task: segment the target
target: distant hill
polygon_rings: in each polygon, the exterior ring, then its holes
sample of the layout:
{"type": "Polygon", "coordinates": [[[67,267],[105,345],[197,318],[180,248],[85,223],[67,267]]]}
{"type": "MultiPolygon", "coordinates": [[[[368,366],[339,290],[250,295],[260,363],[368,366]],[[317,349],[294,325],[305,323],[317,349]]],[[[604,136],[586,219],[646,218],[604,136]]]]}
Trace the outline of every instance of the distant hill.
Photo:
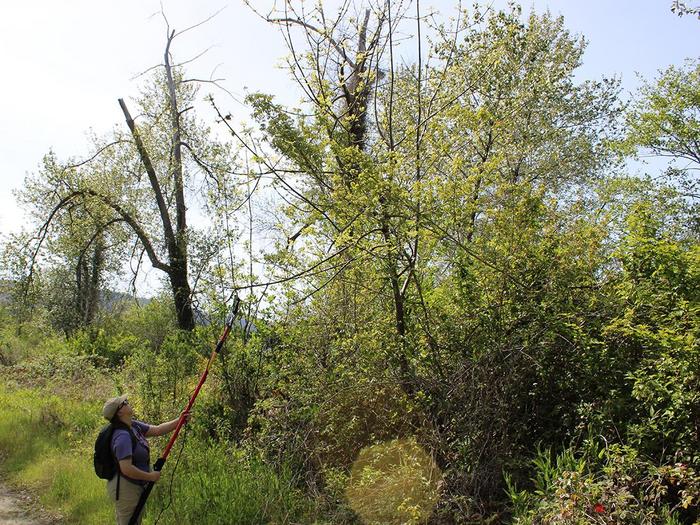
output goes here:
{"type": "MultiPolygon", "coordinates": [[[[106,289],[100,291],[100,301],[99,310],[104,311],[111,312],[119,308],[120,305],[131,304],[137,304],[140,306],[145,306],[151,302],[153,298],[135,297],[126,293],[106,289]]],[[[6,305],[10,303],[12,299],[12,289],[17,282],[5,279],[0,279],[0,305],[6,305]]]]}
{"type": "Polygon", "coordinates": [[[100,310],[105,311],[114,311],[119,305],[126,304],[136,304],[139,306],[144,306],[148,304],[152,301],[152,298],[136,297],[130,294],[106,289],[100,291],[100,310]]]}
{"type": "MultiPolygon", "coordinates": [[[[130,306],[137,305],[141,307],[148,305],[153,299],[146,297],[135,297],[131,294],[105,289],[100,292],[100,298],[99,311],[110,313],[117,313],[130,306]]],[[[11,289],[16,284],[13,281],[0,279],[0,306],[9,305],[12,299],[11,289]]],[[[209,326],[213,321],[200,309],[194,306],[195,324],[202,326],[209,326]]],[[[247,322],[243,317],[239,317],[236,324],[240,326],[241,329],[245,330],[247,326],[247,322]]],[[[249,330],[254,333],[258,331],[255,325],[251,321],[249,330]]]]}

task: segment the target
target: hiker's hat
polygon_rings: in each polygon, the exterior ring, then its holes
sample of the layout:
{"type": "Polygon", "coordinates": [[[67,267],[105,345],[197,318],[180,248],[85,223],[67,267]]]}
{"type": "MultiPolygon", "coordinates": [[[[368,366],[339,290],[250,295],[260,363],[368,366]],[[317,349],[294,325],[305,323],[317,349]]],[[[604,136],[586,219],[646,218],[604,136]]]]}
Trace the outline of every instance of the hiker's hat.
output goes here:
{"type": "Polygon", "coordinates": [[[102,414],[106,419],[111,420],[124,402],[126,401],[128,396],[126,394],[124,395],[108,399],[103,406],[102,414]]]}

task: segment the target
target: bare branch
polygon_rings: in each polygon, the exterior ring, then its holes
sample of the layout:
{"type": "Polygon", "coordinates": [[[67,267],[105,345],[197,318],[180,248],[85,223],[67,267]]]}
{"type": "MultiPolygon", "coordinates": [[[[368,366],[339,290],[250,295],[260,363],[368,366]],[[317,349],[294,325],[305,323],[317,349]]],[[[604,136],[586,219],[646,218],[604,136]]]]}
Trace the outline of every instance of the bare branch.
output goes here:
{"type": "Polygon", "coordinates": [[[152,71],[164,66],[164,64],[160,63],[150,67],[143,71],[133,76],[130,80],[132,81],[136,80],[152,71]]]}
{"type": "Polygon", "coordinates": [[[205,19],[193,25],[186,28],[173,36],[179,36],[191,30],[201,26],[205,24],[210,21],[227,8],[227,6],[224,6],[205,19]]]}
{"type": "MultiPolygon", "coordinates": [[[[168,38],[164,55],[166,73],[168,90],[172,133],[172,148],[171,152],[174,162],[171,175],[175,185],[174,189],[176,209],[176,224],[177,238],[173,238],[174,243],[180,245],[180,250],[184,250],[184,244],[180,244],[187,230],[186,220],[186,207],[184,197],[184,186],[183,175],[180,115],[178,105],[175,81],[173,75],[173,68],[170,63],[170,47],[175,36],[175,31],[173,30],[168,38]]],[[[173,244],[169,248],[171,255],[175,253],[173,244]]]]}
{"type": "Polygon", "coordinates": [[[213,48],[216,46],[210,46],[192,58],[175,64],[172,64],[172,67],[181,67],[190,63],[200,58],[213,48]]]}
{"type": "Polygon", "coordinates": [[[287,26],[292,25],[297,25],[305,28],[318,34],[329,41],[329,42],[350,66],[351,68],[355,69],[356,65],[354,61],[348,57],[343,47],[336,42],[325,30],[322,30],[305,21],[299,19],[284,17],[286,18],[264,18],[267,22],[279,24],[283,24],[287,26]]]}
{"type": "Polygon", "coordinates": [[[116,140],[106,145],[101,148],[91,157],[85,160],[75,164],[63,166],[62,169],[66,170],[80,167],[90,162],[99,156],[103,152],[111,147],[115,145],[120,144],[130,143],[129,141],[123,140],[116,140]]]}

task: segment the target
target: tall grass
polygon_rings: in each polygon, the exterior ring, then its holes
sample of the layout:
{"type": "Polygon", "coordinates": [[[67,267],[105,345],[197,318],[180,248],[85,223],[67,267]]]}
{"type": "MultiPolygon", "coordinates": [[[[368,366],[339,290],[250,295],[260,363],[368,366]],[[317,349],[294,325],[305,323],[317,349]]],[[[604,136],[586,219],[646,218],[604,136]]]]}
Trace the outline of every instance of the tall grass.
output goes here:
{"type": "MultiPolygon", "coordinates": [[[[113,506],[106,494],[105,481],[96,477],[91,464],[94,440],[102,423],[98,403],[64,399],[41,390],[24,388],[16,389],[0,386],[0,468],[11,482],[30,487],[37,492],[43,505],[64,515],[68,523],[80,525],[106,524],[113,522],[113,506]]],[[[291,472],[287,469],[277,470],[252,455],[219,443],[205,441],[192,434],[179,443],[169,460],[148,504],[144,524],[152,524],[160,514],[159,524],[285,524],[313,522],[312,504],[295,485],[291,472]],[[180,456],[180,443],[184,444],[180,456]]],[[[158,455],[155,445],[152,455],[158,455]]]]}
{"type": "Polygon", "coordinates": [[[169,459],[160,482],[154,491],[147,514],[147,522],[162,513],[159,523],[166,524],[196,523],[201,524],[258,524],[267,523],[284,524],[313,522],[310,502],[294,485],[293,477],[288,469],[277,471],[261,460],[221,444],[207,443],[190,436],[183,450],[181,459],[175,471],[179,449],[169,459]]]}

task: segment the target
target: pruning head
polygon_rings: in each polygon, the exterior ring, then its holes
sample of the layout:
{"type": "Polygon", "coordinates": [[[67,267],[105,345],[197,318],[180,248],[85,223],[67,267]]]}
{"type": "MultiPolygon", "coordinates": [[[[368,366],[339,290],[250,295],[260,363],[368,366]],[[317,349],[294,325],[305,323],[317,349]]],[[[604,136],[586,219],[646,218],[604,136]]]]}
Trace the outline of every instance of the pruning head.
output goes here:
{"type": "Polygon", "coordinates": [[[229,328],[231,328],[238,314],[240,303],[240,298],[235,294],[229,315],[227,319],[226,324],[229,328]]]}

